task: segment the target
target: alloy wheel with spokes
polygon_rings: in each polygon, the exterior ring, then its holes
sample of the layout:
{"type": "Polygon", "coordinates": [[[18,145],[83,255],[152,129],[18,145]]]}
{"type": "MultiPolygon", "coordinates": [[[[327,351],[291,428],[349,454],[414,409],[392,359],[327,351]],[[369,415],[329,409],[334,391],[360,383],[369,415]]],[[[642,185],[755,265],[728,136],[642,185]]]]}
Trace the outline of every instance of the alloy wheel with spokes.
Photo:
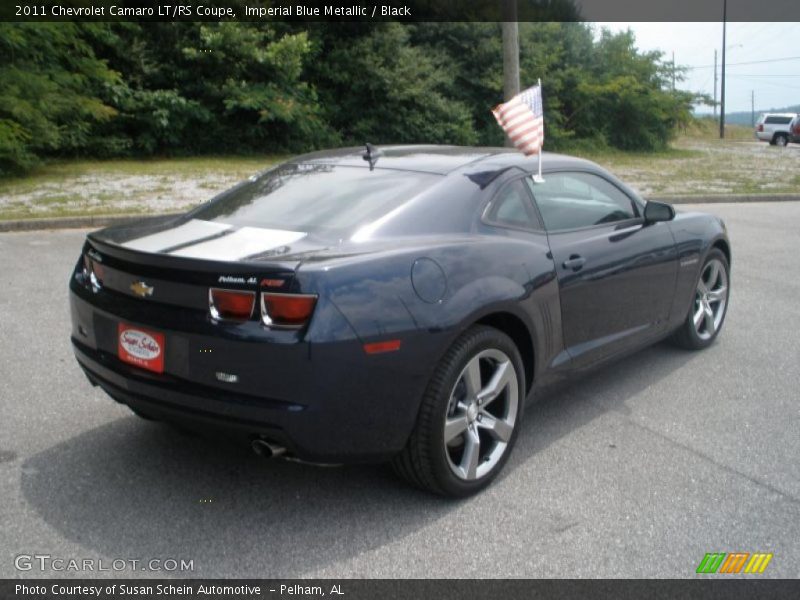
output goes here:
{"type": "Polygon", "coordinates": [[[417,421],[403,451],[394,458],[393,465],[398,474],[417,486],[442,495],[461,497],[476,493],[490,483],[502,469],[514,445],[524,410],[525,389],[525,373],[519,349],[509,336],[496,328],[483,325],[473,325],[456,340],[437,364],[421,402],[417,421]]]}
{"type": "Polygon", "coordinates": [[[519,403],[519,394],[517,373],[511,359],[499,349],[487,349],[471,358],[461,373],[450,395],[443,439],[448,464],[456,476],[465,480],[475,480],[485,475],[496,465],[505,452],[512,435],[516,421],[519,403]]]}
{"type": "Polygon", "coordinates": [[[718,248],[712,248],[702,265],[684,321],[672,335],[672,341],[683,348],[694,350],[707,347],[716,339],[724,323],[730,297],[730,269],[727,256],[718,248]]]}
{"type": "Polygon", "coordinates": [[[725,313],[727,303],[728,285],[728,278],[726,269],[719,259],[714,258],[708,261],[704,267],[696,287],[693,321],[696,333],[701,340],[709,340],[719,328],[725,313]]]}

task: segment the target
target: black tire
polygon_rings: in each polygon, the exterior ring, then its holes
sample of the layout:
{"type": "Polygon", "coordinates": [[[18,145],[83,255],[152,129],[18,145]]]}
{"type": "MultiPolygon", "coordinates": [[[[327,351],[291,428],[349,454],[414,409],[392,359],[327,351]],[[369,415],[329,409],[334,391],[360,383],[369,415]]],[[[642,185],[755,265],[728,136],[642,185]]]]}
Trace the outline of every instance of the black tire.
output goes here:
{"type": "MultiPolygon", "coordinates": [[[[513,341],[503,332],[487,326],[473,326],[458,338],[446,353],[437,366],[422,399],[416,424],[404,449],[392,462],[395,472],[413,485],[438,494],[451,497],[465,497],[475,493],[486,487],[501,471],[511,452],[519,430],[526,395],[524,370],[519,351],[513,341]],[[482,352],[499,352],[506,356],[513,367],[516,384],[516,398],[515,418],[509,439],[489,471],[477,478],[470,480],[458,477],[454,472],[444,440],[444,427],[448,412],[452,410],[451,395],[461,383],[462,373],[474,359],[480,364],[482,352]]],[[[510,382],[504,389],[501,404],[512,402],[513,386],[510,382]]],[[[484,448],[488,453],[495,441],[489,438],[484,448]]],[[[480,423],[473,422],[470,426],[474,432],[480,432],[480,423]]],[[[498,443],[494,450],[500,452],[498,443]]],[[[488,410],[489,402],[483,409],[488,410]]],[[[471,418],[476,419],[474,411],[471,418]]]]}
{"type": "Polygon", "coordinates": [[[724,324],[729,303],[730,291],[730,271],[729,264],[723,252],[714,247],[708,254],[698,275],[697,284],[705,272],[708,265],[713,261],[719,261],[724,271],[727,290],[726,291],[725,303],[722,308],[723,312],[720,320],[713,333],[706,337],[702,336],[698,332],[694,322],[695,313],[698,309],[698,301],[696,289],[692,291],[695,295],[692,301],[686,317],[681,326],[672,334],[671,341],[678,346],[690,350],[699,350],[710,346],[716,339],[724,324]]]}
{"type": "Polygon", "coordinates": [[[776,134],[773,139],[773,145],[781,147],[785,147],[788,142],[788,136],[785,134],[776,134]]]}

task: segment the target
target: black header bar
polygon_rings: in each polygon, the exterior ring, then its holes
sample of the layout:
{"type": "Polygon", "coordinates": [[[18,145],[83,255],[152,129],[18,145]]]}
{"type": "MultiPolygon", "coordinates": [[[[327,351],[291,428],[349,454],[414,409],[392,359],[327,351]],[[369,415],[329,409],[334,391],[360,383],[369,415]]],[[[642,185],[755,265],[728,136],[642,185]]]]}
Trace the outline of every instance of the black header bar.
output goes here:
{"type": "MultiPolygon", "coordinates": [[[[421,22],[437,21],[472,22],[497,22],[504,21],[503,0],[381,0],[375,1],[247,0],[161,0],[154,2],[127,0],[4,0],[0,9],[0,20],[13,22],[60,21],[209,21],[239,21],[262,22],[298,21],[421,22]]],[[[722,20],[723,0],[516,0],[517,21],[717,22],[722,20]]],[[[727,0],[727,20],[743,22],[785,22],[800,21],[800,0],[727,0]]]]}

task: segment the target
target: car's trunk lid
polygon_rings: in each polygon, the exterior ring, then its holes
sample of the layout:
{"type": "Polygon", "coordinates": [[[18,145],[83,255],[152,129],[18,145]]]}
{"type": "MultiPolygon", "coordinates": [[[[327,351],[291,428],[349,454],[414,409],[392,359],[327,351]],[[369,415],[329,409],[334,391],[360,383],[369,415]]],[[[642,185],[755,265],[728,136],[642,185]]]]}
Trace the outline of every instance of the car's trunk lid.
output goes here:
{"type": "Polygon", "coordinates": [[[161,217],[133,224],[112,227],[88,235],[85,254],[94,266],[103,289],[153,302],[207,310],[209,288],[260,290],[264,281],[275,291],[296,291],[294,277],[303,255],[325,248],[327,244],[304,233],[251,227],[239,227],[179,217],[161,217]]]}

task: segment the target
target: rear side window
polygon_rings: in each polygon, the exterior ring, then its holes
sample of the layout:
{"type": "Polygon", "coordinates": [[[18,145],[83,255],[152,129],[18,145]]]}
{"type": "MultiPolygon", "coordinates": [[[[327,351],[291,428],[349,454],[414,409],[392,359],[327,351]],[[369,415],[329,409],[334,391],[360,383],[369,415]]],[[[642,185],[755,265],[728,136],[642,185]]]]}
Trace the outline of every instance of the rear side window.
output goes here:
{"type": "Polygon", "coordinates": [[[566,230],[617,222],[639,217],[638,210],[632,199],[611,183],[600,177],[589,173],[575,172],[547,173],[544,182],[534,184],[530,179],[526,179],[535,198],[537,206],[548,231],[566,230]]]}
{"type": "Polygon", "coordinates": [[[766,124],[786,124],[790,123],[792,119],[791,117],[773,116],[768,116],[765,121],[766,124]]]}
{"type": "Polygon", "coordinates": [[[536,226],[530,209],[530,197],[521,180],[515,180],[504,186],[492,201],[486,214],[486,220],[493,224],[504,226],[531,229],[536,226]]]}

